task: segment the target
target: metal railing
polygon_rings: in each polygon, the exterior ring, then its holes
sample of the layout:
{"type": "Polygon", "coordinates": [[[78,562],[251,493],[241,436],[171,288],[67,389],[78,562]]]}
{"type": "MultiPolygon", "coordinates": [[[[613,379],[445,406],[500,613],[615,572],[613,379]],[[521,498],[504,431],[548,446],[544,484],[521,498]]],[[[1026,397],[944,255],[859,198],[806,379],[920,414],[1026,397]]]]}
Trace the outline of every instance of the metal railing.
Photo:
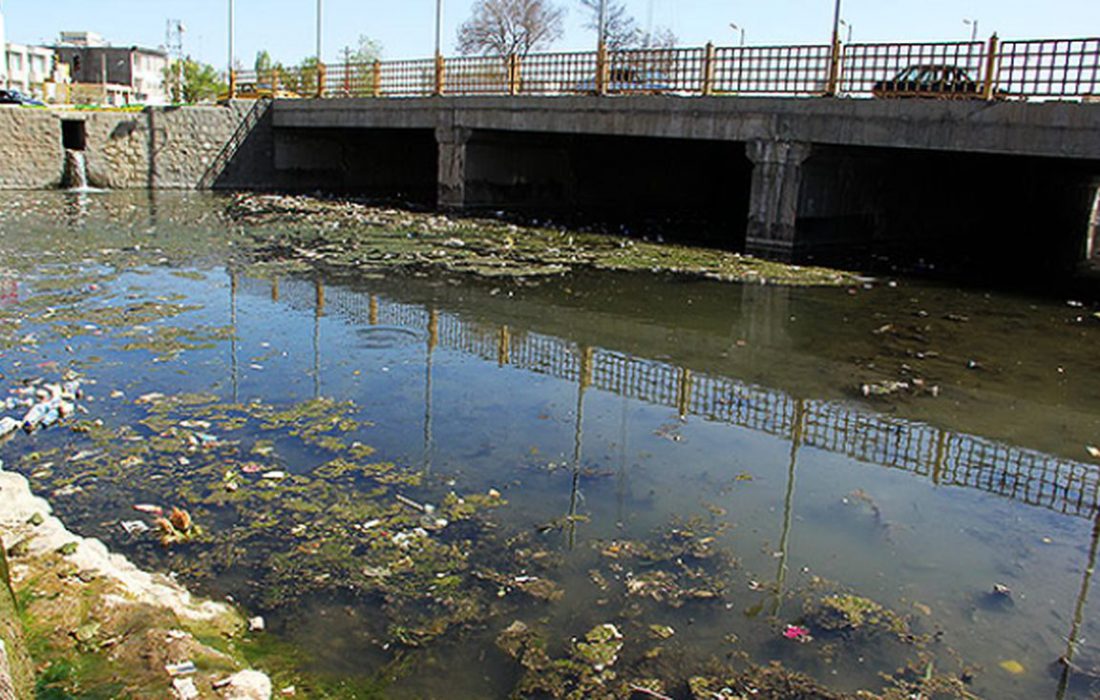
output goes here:
{"type": "Polygon", "coordinates": [[[282,91],[286,97],[423,97],[427,96],[628,94],[813,96],[817,95],[1037,99],[1075,99],[1100,97],[1100,38],[1019,40],[1001,41],[995,35],[987,41],[829,44],[777,46],[717,47],[550,53],[521,56],[480,56],[315,65],[261,72],[237,71],[231,84],[246,95],[251,87],[261,93],[282,91]],[[918,66],[952,69],[951,77],[905,81],[901,73],[918,66]]]}
{"type": "Polygon", "coordinates": [[[947,42],[949,43],[851,44],[844,47],[840,63],[839,90],[845,94],[871,94],[876,84],[893,78],[906,69],[915,66],[952,66],[960,69],[979,86],[984,86],[989,44],[982,42],[947,42]]]}
{"type": "Polygon", "coordinates": [[[1025,40],[1001,42],[997,54],[995,79],[996,87],[1008,95],[1027,97],[1043,97],[1047,98],[1100,96],[1100,38],[1066,40],[1025,40]]]}
{"type": "MultiPolygon", "coordinates": [[[[674,409],[682,416],[690,415],[794,440],[800,403],[803,411],[800,439],[804,445],[844,455],[853,459],[922,476],[938,485],[971,488],[1069,515],[1093,519],[1100,514],[1100,467],[964,433],[955,433],[928,424],[867,411],[844,401],[800,400],[785,392],[749,384],[724,376],[698,373],[681,366],[601,348],[586,348],[564,338],[468,319],[457,313],[430,310],[427,306],[399,302],[344,287],[329,287],[324,295],[325,313],[332,313],[355,325],[392,325],[418,331],[431,347],[439,347],[478,357],[484,360],[541,374],[633,399],[674,409]]],[[[316,282],[286,277],[280,281],[280,301],[302,311],[319,313],[316,282]]],[[[270,281],[242,277],[239,289],[267,296],[270,281]]]]}

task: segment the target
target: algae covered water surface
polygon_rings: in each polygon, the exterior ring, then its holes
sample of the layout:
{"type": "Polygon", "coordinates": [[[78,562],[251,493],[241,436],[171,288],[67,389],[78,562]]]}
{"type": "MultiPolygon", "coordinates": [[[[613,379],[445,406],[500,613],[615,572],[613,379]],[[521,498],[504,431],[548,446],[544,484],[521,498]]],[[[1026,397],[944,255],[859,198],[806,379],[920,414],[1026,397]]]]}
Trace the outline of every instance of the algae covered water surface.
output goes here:
{"type": "Polygon", "coordinates": [[[1088,304],[964,291],[898,280],[823,289],[742,285],[644,272],[574,270],[556,274],[485,276],[417,268],[323,271],[285,251],[274,260],[268,222],[262,247],[214,196],[11,194],[0,197],[0,370],[5,391],[74,374],[85,381],[81,412],[42,432],[10,436],[0,449],[6,467],[25,473],[73,530],[102,539],[146,568],[173,573],[199,593],[233,599],[249,617],[263,616],[248,653],[300,697],[1091,698],[1100,688],[1100,629],[1090,588],[1096,550],[1100,376],[1094,352],[1100,324],[1088,304]]]}

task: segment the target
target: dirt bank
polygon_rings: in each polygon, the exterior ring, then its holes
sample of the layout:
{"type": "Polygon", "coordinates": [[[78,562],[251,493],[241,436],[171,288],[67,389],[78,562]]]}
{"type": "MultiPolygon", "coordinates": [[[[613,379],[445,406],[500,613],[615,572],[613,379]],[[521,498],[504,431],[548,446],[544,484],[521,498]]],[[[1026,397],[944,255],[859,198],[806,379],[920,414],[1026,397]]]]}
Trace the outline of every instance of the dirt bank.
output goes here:
{"type": "MultiPolygon", "coordinates": [[[[37,666],[36,692],[39,697],[63,698],[80,697],[185,698],[211,697],[270,698],[270,684],[262,674],[235,675],[245,666],[234,647],[245,628],[242,618],[228,605],[199,599],[168,578],[143,572],[122,556],[110,552],[102,542],[73,534],[53,515],[49,503],[33,495],[25,478],[12,472],[0,471],[0,497],[5,505],[0,514],[0,537],[7,543],[14,599],[0,588],[0,596],[13,604],[0,603],[0,632],[5,640],[18,639],[20,629],[12,614],[18,612],[30,654],[37,666]],[[241,690],[245,682],[254,683],[248,693],[241,690]]],[[[30,697],[27,656],[14,652],[13,674],[23,697],[30,697]]]]}

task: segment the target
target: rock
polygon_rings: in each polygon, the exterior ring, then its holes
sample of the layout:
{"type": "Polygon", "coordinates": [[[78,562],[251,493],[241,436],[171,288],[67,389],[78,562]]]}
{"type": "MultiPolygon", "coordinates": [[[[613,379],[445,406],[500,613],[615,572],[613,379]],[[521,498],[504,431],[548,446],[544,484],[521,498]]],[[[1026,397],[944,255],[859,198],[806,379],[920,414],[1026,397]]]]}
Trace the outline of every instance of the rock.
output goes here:
{"type": "Polygon", "coordinates": [[[176,697],[180,700],[196,700],[201,697],[199,692],[192,679],[188,678],[177,678],[171,683],[176,697]]]}
{"type": "Polygon", "coordinates": [[[227,683],[220,690],[222,697],[228,700],[270,700],[272,696],[272,683],[266,674],[253,670],[246,670],[238,673],[229,678],[227,683]]]}

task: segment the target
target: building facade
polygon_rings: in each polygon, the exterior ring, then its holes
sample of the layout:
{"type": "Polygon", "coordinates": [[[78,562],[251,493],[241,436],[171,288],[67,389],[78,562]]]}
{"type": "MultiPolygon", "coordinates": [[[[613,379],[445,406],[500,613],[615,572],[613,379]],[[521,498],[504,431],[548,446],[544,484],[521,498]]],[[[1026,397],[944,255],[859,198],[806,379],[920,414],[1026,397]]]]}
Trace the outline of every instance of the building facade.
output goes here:
{"type": "Polygon", "coordinates": [[[45,83],[54,82],[54,51],[49,48],[7,43],[5,47],[6,81],[5,86],[19,90],[25,94],[41,98],[47,97],[48,88],[45,83]]]}
{"type": "Polygon", "coordinates": [[[118,47],[107,45],[98,35],[88,32],[62,32],[61,41],[54,49],[59,63],[66,66],[73,85],[74,101],[96,101],[113,105],[135,104],[162,105],[167,103],[169,98],[165,77],[169,62],[168,54],[161,50],[136,47],[118,47]]]}
{"type": "MultiPolygon", "coordinates": [[[[8,72],[7,69],[6,50],[0,60],[0,87],[7,87],[8,72]]],[[[0,47],[6,47],[6,38],[3,12],[0,8],[0,47]]]]}

